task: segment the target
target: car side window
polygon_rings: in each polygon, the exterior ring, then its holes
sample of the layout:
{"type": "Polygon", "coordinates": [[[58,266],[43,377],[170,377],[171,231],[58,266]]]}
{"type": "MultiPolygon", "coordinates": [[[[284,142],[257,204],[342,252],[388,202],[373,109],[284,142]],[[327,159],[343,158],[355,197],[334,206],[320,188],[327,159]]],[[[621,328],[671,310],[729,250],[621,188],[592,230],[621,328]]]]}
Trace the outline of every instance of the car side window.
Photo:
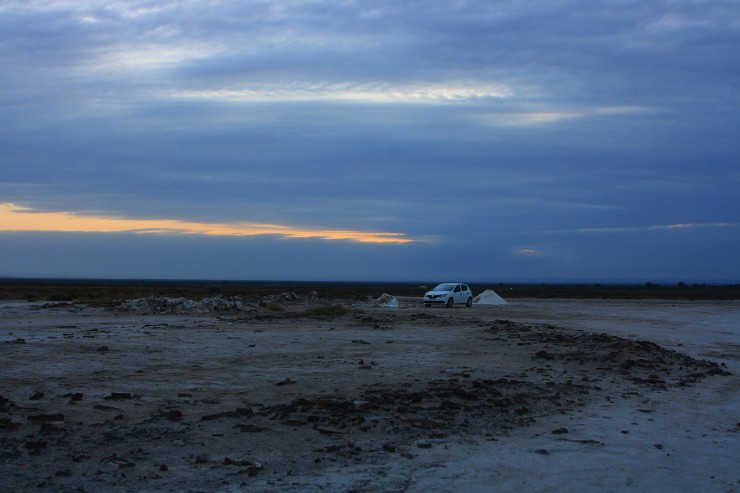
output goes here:
{"type": "Polygon", "coordinates": [[[461,290],[461,289],[460,285],[456,285],[454,289],[454,292],[460,292],[461,290]]]}
{"type": "Polygon", "coordinates": [[[462,291],[468,291],[468,286],[466,285],[462,285],[462,291]]]}

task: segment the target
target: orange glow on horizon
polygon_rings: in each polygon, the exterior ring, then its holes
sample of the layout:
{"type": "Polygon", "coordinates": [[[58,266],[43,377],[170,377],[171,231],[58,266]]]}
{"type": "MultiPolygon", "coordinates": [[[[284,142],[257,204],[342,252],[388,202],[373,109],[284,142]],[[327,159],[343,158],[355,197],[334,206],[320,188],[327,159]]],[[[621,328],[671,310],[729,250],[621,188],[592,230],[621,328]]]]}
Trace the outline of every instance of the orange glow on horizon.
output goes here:
{"type": "Polygon", "coordinates": [[[81,215],[68,212],[38,212],[9,203],[0,203],[0,231],[88,232],[103,233],[170,234],[219,236],[242,236],[275,235],[287,238],[317,238],[327,240],[344,240],[365,243],[394,243],[401,244],[413,242],[402,233],[372,232],[365,232],[346,230],[330,230],[299,228],[279,225],[248,223],[206,223],[164,219],[136,219],[81,215]]]}

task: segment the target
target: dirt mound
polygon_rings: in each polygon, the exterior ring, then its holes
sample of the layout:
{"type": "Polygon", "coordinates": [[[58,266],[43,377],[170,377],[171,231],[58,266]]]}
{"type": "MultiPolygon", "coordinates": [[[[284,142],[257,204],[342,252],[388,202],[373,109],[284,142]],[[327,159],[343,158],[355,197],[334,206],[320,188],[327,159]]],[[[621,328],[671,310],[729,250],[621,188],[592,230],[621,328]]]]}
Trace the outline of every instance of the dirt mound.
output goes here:
{"type": "Polygon", "coordinates": [[[496,320],[490,331],[507,334],[509,338],[517,339],[519,345],[535,345],[541,349],[532,355],[534,360],[558,360],[595,368],[595,370],[606,373],[618,372],[624,379],[640,384],[647,384],[657,387],[682,386],[693,383],[709,375],[730,375],[720,364],[704,360],[698,360],[648,341],[627,339],[605,334],[576,332],[570,332],[548,324],[540,325],[520,324],[504,320],[496,320]]]}
{"type": "Polygon", "coordinates": [[[543,415],[571,406],[588,393],[588,387],[569,384],[554,384],[543,387],[524,381],[512,379],[476,379],[468,377],[464,379],[452,378],[393,385],[379,383],[359,389],[355,396],[320,396],[298,399],[289,403],[267,407],[257,413],[290,425],[311,424],[315,429],[340,431],[354,428],[362,432],[379,431],[396,435],[403,434],[406,439],[429,437],[432,430],[442,430],[446,434],[476,430],[497,433],[534,422],[533,415],[543,415]]]}
{"type": "Polygon", "coordinates": [[[240,297],[222,297],[218,296],[196,300],[184,298],[151,297],[129,300],[125,301],[119,305],[119,309],[124,311],[145,314],[189,314],[223,312],[246,312],[255,311],[256,307],[250,304],[240,297]]]}

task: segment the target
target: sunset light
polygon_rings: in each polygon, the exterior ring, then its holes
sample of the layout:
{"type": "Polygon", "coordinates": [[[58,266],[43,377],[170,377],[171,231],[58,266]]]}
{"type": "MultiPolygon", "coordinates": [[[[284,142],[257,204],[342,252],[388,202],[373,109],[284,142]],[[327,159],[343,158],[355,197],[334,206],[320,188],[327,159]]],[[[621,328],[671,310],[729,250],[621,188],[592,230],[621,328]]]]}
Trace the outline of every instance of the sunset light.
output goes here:
{"type": "Polygon", "coordinates": [[[274,235],[292,239],[303,238],[317,238],[325,240],[343,240],[364,243],[409,243],[413,241],[400,233],[376,232],[366,232],[347,230],[315,229],[301,228],[279,225],[251,223],[211,223],[191,222],[167,219],[137,219],[74,214],[69,212],[38,212],[9,203],[2,203],[0,207],[0,231],[34,231],[116,233],[127,232],[141,234],[170,234],[220,236],[243,236],[274,235]]]}

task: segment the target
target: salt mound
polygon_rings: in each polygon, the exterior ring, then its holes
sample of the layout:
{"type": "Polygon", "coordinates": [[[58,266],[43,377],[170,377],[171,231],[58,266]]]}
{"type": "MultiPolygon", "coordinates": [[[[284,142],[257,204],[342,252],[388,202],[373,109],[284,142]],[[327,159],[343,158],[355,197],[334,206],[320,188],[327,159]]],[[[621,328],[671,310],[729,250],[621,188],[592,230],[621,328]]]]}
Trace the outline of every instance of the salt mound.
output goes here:
{"type": "Polygon", "coordinates": [[[396,297],[393,296],[386,293],[384,293],[375,301],[375,305],[384,307],[393,308],[399,308],[400,304],[396,297]]]}
{"type": "Polygon", "coordinates": [[[484,291],[475,297],[473,301],[475,304],[488,305],[506,305],[509,303],[492,290],[489,289],[484,291]]]}

